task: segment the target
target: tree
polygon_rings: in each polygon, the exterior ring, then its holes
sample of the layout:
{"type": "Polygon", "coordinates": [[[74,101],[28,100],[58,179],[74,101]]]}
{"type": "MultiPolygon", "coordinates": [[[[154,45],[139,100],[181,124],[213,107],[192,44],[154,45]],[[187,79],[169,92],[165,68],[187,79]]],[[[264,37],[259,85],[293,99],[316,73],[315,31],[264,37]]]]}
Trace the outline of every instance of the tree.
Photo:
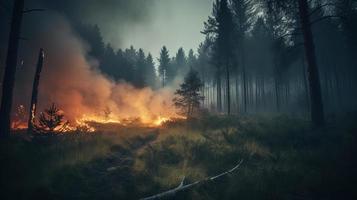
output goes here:
{"type": "Polygon", "coordinates": [[[315,126],[323,126],[325,122],[324,116],[324,112],[322,99],[320,82],[319,73],[316,59],[315,50],[315,45],[313,40],[313,36],[311,28],[310,16],[308,4],[307,0],[298,0],[299,8],[299,12],[301,27],[303,34],[304,42],[305,56],[307,61],[308,71],[308,75],[310,89],[311,109],[311,115],[312,121],[315,126]]]}
{"type": "Polygon", "coordinates": [[[116,64],[116,55],[114,51],[114,50],[110,44],[107,44],[104,50],[104,52],[101,58],[100,63],[100,70],[105,74],[108,76],[109,76],[115,80],[118,80],[119,77],[117,73],[116,64]]]}
{"type": "Polygon", "coordinates": [[[219,9],[217,15],[217,24],[218,22],[217,31],[217,36],[214,51],[214,59],[217,59],[218,65],[223,67],[225,71],[226,84],[227,114],[230,115],[231,111],[230,85],[230,71],[232,66],[234,54],[234,48],[233,44],[234,38],[234,30],[233,17],[231,11],[228,6],[227,0],[220,0],[219,5],[219,9]]]}
{"type": "Polygon", "coordinates": [[[30,105],[30,109],[28,123],[28,132],[29,132],[33,131],[35,122],[35,120],[37,105],[38,89],[40,78],[41,71],[43,66],[44,58],[44,50],[42,49],[40,49],[37,66],[34,79],[32,92],[32,96],[30,105]]]}
{"type": "MultiPolygon", "coordinates": [[[[77,22],[75,26],[73,26],[80,35],[81,39],[85,40],[90,46],[90,49],[88,53],[88,56],[98,59],[99,61],[103,61],[103,57],[105,50],[105,46],[102,35],[100,29],[97,25],[93,25],[78,23],[77,22]]],[[[99,66],[102,67],[102,65],[99,66]]]]}
{"type": "MultiPolygon", "coordinates": [[[[195,67],[195,66],[197,63],[197,59],[195,55],[193,50],[191,49],[190,48],[187,58],[187,63],[188,67],[195,67]]],[[[187,70],[186,74],[188,72],[187,70]]]]}
{"type": "Polygon", "coordinates": [[[135,68],[135,74],[136,74],[134,82],[135,82],[135,86],[139,87],[140,88],[144,87],[146,83],[145,84],[146,68],[146,57],[144,52],[143,49],[140,48],[137,54],[137,58],[135,68]]]}
{"type": "Polygon", "coordinates": [[[221,111],[222,102],[221,101],[221,79],[222,74],[225,74],[226,82],[226,95],[227,114],[230,115],[231,111],[230,84],[230,73],[233,63],[234,59],[234,32],[234,28],[233,15],[229,7],[227,0],[216,0],[213,5],[213,10],[212,15],[204,25],[204,30],[202,33],[206,34],[206,36],[214,38],[213,50],[212,61],[216,67],[217,97],[217,107],[218,111],[221,111]]]}
{"type": "Polygon", "coordinates": [[[152,87],[150,88],[155,88],[157,87],[156,80],[157,82],[155,70],[155,66],[152,55],[149,53],[146,59],[145,75],[145,83],[146,85],[152,87]]]}
{"type": "Polygon", "coordinates": [[[5,137],[9,136],[10,132],[10,115],[12,106],[13,96],[13,92],[15,81],[16,70],[18,53],[18,49],[21,29],[22,17],[23,19],[24,0],[15,0],[13,8],[12,18],[8,43],[8,49],[5,68],[4,75],[2,90],[2,97],[0,111],[0,137],[5,137]]]}
{"type": "Polygon", "coordinates": [[[176,54],[174,63],[176,70],[177,68],[177,73],[182,74],[186,74],[187,72],[187,61],[185,53],[183,49],[184,48],[179,48],[178,52],[176,54]]]}
{"type": "MultiPolygon", "coordinates": [[[[324,115],[323,102],[321,92],[321,88],[318,68],[316,58],[315,46],[313,38],[312,27],[313,23],[311,20],[311,15],[309,3],[307,0],[299,0],[295,1],[291,0],[284,1],[274,0],[265,0],[264,2],[268,8],[268,9],[273,10],[269,13],[283,13],[283,17],[280,18],[280,20],[284,20],[285,23],[293,22],[292,24],[296,25],[295,21],[300,22],[298,30],[301,30],[303,41],[305,57],[307,65],[309,87],[311,107],[311,117],[312,121],[315,126],[323,126],[325,122],[324,115]]],[[[290,32],[289,35],[292,32],[285,27],[284,32],[290,32]]],[[[314,21],[321,20],[318,19],[314,21]]]]}
{"type": "MultiPolygon", "coordinates": [[[[231,6],[232,8],[234,24],[235,24],[235,38],[237,47],[236,51],[239,67],[240,65],[242,73],[243,89],[243,98],[244,112],[247,113],[247,86],[246,63],[245,59],[246,55],[245,48],[245,35],[248,30],[251,26],[251,19],[253,14],[255,13],[252,4],[251,0],[231,0],[232,4],[231,6]]],[[[236,81],[236,101],[238,101],[238,81],[236,81]]],[[[239,69],[237,65],[236,70],[236,75],[238,76],[239,69]]]]}
{"type": "Polygon", "coordinates": [[[165,86],[167,82],[167,72],[170,66],[170,60],[169,53],[166,47],[167,46],[163,46],[162,50],[161,48],[160,58],[158,59],[159,63],[159,74],[161,78],[162,82],[162,87],[166,87],[165,86]]]}
{"type": "Polygon", "coordinates": [[[198,75],[198,72],[194,70],[191,67],[191,69],[184,79],[184,83],[180,85],[180,87],[175,93],[176,96],[173,100],[175,106],[180,110],[181,114],[185,115],[188,119],[192,117],[196,114],[199,109],[201,101],[205,98],[201,95],[200,89],[203,85],[198,75]]]}
{"type": "Polygon", "coordinates": [[[58,107],[53,103],[50,107],[40,114],[39,119],[39,125],[36,126],[36,130],[41,133],[53,133],[54,131],[58,131],[60,132],[64,130],[68,126],[68,122],[64,121],[64,116],[58,107]]]}

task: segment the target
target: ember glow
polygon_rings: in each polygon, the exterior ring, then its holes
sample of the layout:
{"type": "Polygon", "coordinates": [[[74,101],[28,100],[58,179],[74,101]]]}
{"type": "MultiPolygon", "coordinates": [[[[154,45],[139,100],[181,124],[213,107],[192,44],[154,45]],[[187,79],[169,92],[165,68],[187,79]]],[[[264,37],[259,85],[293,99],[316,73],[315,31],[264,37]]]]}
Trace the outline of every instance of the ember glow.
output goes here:
{"type": "Polygon", "coordinates": [[[174,118],[181,118],[177,113],[172,103],[174,89],[170,88],[165,88],[154,90],[150,88],[137,88],[125,82],[116,82],[105,76],[97,69],[97,61],[87,57],[87,53],[90,48],[77,38],[66,21],[59,18],[56,23],[49,25],[45,33],[40,34],[39,42],[45,50],[45,63],[41,76],[39,90],[39,100],[38,104],[37,115],[54,102],[64,113],[65,117],[70,123],[74,127],[88,124],[88,122],[106,123],[118,123],[124,125],[132,123],[136,123],[148,126],[159,126],[164,122],[174,118]]]}

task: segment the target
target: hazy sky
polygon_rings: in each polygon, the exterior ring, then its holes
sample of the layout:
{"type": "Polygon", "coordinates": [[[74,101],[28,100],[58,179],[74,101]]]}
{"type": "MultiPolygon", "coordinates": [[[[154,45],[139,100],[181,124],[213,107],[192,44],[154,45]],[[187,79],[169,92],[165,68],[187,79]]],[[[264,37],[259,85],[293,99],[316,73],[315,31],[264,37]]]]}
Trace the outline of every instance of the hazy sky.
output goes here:
{"type": "Polygon", "coordinates": [[[203,29],[203,23],[211,13],[212,5],[213,0],[143,0],[151,3],[145,5],[144,11],[139,6],[131,12],[146,12],[143,18],[138,18],[134,21],[127,19],[130,15],[125,18],[121,18],[117,20],[101,21],[96,18],[91,19],[95,22],[98,23],[102,30],[105,39],[113,44],[113,46],[125,48],[133,45],[137,48],[143,48],[146,52],[150,52],[157,58],[162,45],[166,45],[172,57],[179,47],[183,47],[187,53],[190,48],[196,50],[199,44],[204,39],[204,35],[199,32],[203,29]]]}
{"type": "MultiPolygon", "coordinates": [[[[46,8],[50,12],[57,12],[65,16],[70,20],[80,21],[91,24],[98,24],[101,29],[105,42],[110,42],[115,48],[127,48],[133,45],[136,49],[143,48],[146,52],[150,52],[157,58],[160,50],[164,44],[168,47],[171,56],[174,56],[178,48],[183,47],[187,53],[190,48],[197,50],[199,43],[203,41],[204,37],[200,32],[203,28],[203,23],[211,13],[213,0],[62,0],[58,1],[52,0],[26,0],[26,8],[46,8]]],[[[34,14],[26,17],[25,24],[30,20],[36,23],[37,20],[43,21],[46,14],[46,13],[34,14]]],[[[0,0],[1,5],[7,5],[9,10],[11,10],[12,0],[0,0]]],[[[0,19],[9,20],[11,12],[2,13],[6,18],[0,19]]],[[[1,34],[1,40],[7,39],[7,35],[1,34]]]]}

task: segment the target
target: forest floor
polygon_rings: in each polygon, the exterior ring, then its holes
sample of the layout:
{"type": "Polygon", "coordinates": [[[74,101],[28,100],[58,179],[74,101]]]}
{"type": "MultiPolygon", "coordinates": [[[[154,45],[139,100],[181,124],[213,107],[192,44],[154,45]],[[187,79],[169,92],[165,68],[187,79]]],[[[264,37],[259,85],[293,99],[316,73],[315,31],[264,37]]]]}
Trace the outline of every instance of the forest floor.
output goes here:
{"type": "Polygon", "coordinates": [[[160,128],[121,127],[114,125],[102,125],[100,132],[41,136],[31,137],[24,133],[16,133],[8,140],[0,142],[0,173],[1,177],[0,188],[0,199],[138,199],[156,194],[178,186],[185,175],[187,184],[210,176],[215,175],[234,167],[241,159],[245,160],[237,171],[216,181],[209,182],[177,194],[173,199],[221,199],[248,199],[357,199],[356,187],[357,183],[357,114],[353,113],[343,117],[333,118],[324,129],[311,129],[309,123],[304,120],[282,116],[271,117],[265,116],[235,117],[209,116],[189,123],[183,122],[169,123],[160,128]]]}

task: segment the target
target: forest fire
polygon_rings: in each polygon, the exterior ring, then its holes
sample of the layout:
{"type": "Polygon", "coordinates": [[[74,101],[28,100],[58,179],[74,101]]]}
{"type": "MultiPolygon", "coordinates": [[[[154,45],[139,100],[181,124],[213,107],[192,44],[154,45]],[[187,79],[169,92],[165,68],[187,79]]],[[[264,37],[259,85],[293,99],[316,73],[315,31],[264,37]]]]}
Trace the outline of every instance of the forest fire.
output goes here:
{"type": "MultiPolygon", "coordinates": [[[[95,127],[92,126],[92,124],[99,124],[103,125],[110,124],[117,124],[123,126],[157,127],[159,127],[166,122],[174,120],[183,117],[176,114],[169,116],[170,115],[162,116],[157,116],[153,115],[149,116],[141,116],[126,118],[121,118],[120,116],[112,114],[107,111],[103,114],[93,115],[88,115],[84,114],[80,117],[76,118],[72,121],[68,121],[67,122],[65,118],[54,130],[56,132],[71,132],[80,130],[84,132],[92,132],[97,131],[95,127]]],[[[12,121],[11,126],[13,130],[24,130],[28,128],[27,120],[26,118],[27,114],[23,105],[17,107],[17,111],[12,121]]],[[[40,120],[42,120],[41,117],[38,120],[36,117],[35,124],[41,124],[40,120]]],[[[65,116],[65,112],[60,109],[60,113],[63,113],[63,116],[65,116]]],[[[42,111],[39,116],[43,115],[42,111]]]]}
{"type": "Polygon", "coordinates": [[[178,116],[172,117],[168,117],[158,116],[150,119],[147,117],[124,118],[120,119],[119,117],[113,116],[109,117],[93,116],[82,116],[84,117],[77,120],[76,119],[76,124],[80,126],[82,125],[87,126],[91,126],[88,124],[92,123],[103,124],[119,124],[123,126],[129,126],[133,125],[138,126],[154,127],[158,127],[160,126],[164,123],[175,119],[179,117],[178,116]]]}
{"type": "MultiPolygon", "coordinates": [[[[56,26],[49,25],[48,29],[37,42],[43,44],[44,49],[51,49],[55,54],[45,51],[44,64],[40,79],[36,116],[36,123],[38,124],[42,114],[53,102],[63,113],[63,120],[68,122],[65,130],[74,130],[79,126],[86,127],[93,131],[95,129],[89,125],[92,122],[100,124],[119,124],[125,126],[133,125],[155,127],[162,125],[166,121],[176,118],[182,118],[178,114],[172,102],[174,95],[174,89],[169,87],[161,88],[157,88],[147,86],[143,87],[138,87],[131,83],[121,80],[115,80],[103,74],[98,68],[98,61],[87,56],[89,49],[73,32],[69,24],[61,18],[56,18],[56,26]]],[[[27,125],[29,109],[27,105],[29,103],[22,94],[18,98],[17,105],[22,105],[12,112],[17,113],[13,118],[12,129],[26,129],[27,125]]]]}

